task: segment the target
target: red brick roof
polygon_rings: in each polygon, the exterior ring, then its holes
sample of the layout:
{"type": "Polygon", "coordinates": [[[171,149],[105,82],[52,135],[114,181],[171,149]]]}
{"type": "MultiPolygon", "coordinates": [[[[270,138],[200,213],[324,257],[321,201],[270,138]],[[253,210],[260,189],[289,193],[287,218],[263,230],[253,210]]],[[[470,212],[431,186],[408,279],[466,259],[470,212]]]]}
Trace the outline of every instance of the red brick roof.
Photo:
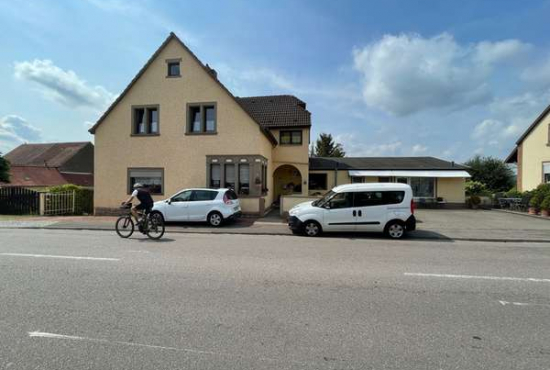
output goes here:
{"type": "Polygon", "coordinates": [[[56,168],[33,166],[14,166],[12,165],[10,169],[10,183],[0,183],[0,186],[5,187],[48,187],[69,184],[73,184],[83,186],[93,186],[93,175],[89,174],[74,174],[62,173],[56,168]]]}

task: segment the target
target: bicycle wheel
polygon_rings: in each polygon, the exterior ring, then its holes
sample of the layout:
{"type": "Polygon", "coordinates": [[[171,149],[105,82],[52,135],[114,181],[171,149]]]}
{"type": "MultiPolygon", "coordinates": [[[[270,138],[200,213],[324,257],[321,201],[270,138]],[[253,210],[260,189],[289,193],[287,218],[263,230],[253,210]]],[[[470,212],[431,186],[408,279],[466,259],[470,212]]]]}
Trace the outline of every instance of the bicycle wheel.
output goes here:
{"type": "Polygon", "coordinates": [[[165,229],[163,218],[161,214],[157,213],[153,213],[148,216],[145,221],[145,228],[147,236],[151,239],[158,240],[164,235],[165,229]]]}
{"type": "Polygon", "coordinates": [[[128,238],[133,234],[134,230],[134,223],[130,216],[120,216],[116,223],[116,231],[118,235],[122,238],[128,238]]]}

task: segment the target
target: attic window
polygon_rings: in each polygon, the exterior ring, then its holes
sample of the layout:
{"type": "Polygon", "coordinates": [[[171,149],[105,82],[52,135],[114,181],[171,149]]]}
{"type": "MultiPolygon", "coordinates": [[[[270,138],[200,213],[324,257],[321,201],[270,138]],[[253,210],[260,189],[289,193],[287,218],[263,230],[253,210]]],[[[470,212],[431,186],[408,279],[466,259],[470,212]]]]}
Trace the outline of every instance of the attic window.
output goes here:
{"type": "Polygon", "coordinates": [[[180,63],[181,59],[168,59],[170,60],[166,60],[167,66],[167,77],[181,77],[180,68],[180,63]]]}

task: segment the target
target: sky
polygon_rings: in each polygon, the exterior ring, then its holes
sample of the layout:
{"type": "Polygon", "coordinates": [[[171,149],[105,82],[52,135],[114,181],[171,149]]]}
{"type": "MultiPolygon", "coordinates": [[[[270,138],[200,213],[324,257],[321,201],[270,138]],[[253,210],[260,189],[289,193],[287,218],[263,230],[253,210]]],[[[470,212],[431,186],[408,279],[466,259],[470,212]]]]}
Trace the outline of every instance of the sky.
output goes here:
{"type": "Polygon", "coordinates": [[[477,154],[505,158],[520,135],[550,102],[550,1],[467,0],[455,1],[434,0],[336,1],[322,0],[300,1],[226,0],[222,1],[82,0],[0,0],[0,152],[6,152],[25,142],[94,141],[87,130],[122,91],[170,32],[175,32],[201,60],[217,70],[219,79],[237,96],[292,94],[305,101],[312,116],[312,140],[322,132],[331,133],[344,147],[348,156],[432,156],[462,162],[477,154]]]}

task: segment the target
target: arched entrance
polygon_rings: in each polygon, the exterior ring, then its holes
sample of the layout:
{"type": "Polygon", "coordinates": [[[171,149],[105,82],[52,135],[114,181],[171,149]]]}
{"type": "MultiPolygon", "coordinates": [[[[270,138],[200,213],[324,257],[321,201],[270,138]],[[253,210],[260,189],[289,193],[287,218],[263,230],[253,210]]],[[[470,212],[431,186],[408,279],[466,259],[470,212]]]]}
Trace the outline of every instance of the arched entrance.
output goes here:
{"type": "Polygon", "coordinates": [[[292,165],[285,164],[280,166],[275,170],[273,175],[274,181],[274,202],[279,205],[279,200],[281,195],[302,194],[302,177],[300,172],[297,168],[292,165]]]}

